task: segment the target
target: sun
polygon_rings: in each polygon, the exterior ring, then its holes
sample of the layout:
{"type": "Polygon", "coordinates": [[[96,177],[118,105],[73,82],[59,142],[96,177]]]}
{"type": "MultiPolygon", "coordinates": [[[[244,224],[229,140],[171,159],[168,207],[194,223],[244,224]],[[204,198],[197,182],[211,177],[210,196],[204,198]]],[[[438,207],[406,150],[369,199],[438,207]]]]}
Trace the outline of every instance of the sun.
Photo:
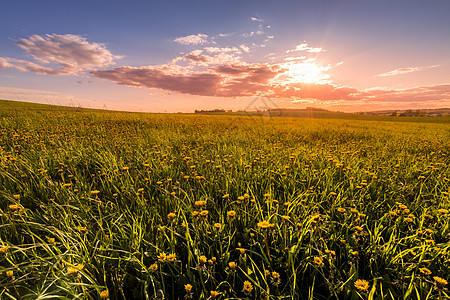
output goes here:
{"type": "Polygon", "coordinates": [[[287,83],[318,83],[316,84],[324,83],[328,78],[329,80],[329,75],[322,73],[329,69],[326,67],[320,67],[313,63],[305,62],[298,63],[290,64],[286,73],[287,77],[285,81],[287,83]]]}

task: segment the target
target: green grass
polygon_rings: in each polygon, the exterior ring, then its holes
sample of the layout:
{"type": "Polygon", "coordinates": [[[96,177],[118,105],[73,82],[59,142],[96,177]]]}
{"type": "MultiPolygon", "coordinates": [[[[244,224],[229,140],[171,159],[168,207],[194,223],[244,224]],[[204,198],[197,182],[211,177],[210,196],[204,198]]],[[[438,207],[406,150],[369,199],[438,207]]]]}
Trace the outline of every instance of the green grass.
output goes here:
{"type": "Polygon", "coordinates": [[[184,299],[209,299],[212,290],[220,293],[217,299],[330,299],[436,299],[448,297],[448,290],[433,277],[447,280],[450,267],[449,184],[450,127],[448,123],[400,122],[383,118],[369,120],[253,117],[126,113],[46,108],[31,105],[18,109],[3,103],[0,115],[0,299],[101,299],[101,293],[107,290],[111,299],[184,299]],[[367,280],[368,288],[358,281],[360,289],[354,287],[357,280],[367,280]],[[267,228],[261,227],[263,220],[271,225],[267,228]],[[189,293],[184,287],[189,284],[193,287],[189,293]]]}

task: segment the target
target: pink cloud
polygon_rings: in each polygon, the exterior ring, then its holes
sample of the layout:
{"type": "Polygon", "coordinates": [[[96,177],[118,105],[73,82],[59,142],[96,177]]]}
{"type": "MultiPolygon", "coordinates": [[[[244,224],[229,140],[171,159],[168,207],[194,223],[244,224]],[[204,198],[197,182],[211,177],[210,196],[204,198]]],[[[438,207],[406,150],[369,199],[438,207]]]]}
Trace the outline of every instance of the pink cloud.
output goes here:
{"type": "Polygon", "coordinates": [[[397,75],[401,75],[410,73],[418,71],[423,69],[420,67],[409,67],[405,68],[400,68],[387,72],[377,75],[379,77],[393,76],[397,75]]]}
{"type": "Polygon", "coordinates": [[[311,47],[305,42],[302,43],[296,46],[296,48],[291,50],[287,50],[286,53],[288,53],[298,51],[305,51],[311,53],[317,53],[326,51],[323,48],[319,47],[311,47]]]}
{"type": "Polygon", "coordinates": [[[114,64],[114,60],[121,58],[120,56],[114,55],[102,44],[87,42],[85,38],[77,35],[67,34],[63,35],[53,34],[48,34],[43,37],[38,35],[34,35],[27,39],[21,39],[15,43],[33,57],[39,64],[28,61],[9,58],[1,58],[0,63],[2,68],[14,68],[21,71],[25,71],[34,72],[39,74],[60,75],[74,75],[89,70],[106,67],[114,64]]]}
{"type": "Polygon", "coordinates": [[[204,44],[208,42],[207,40],[208,36],[209,35],[198,33],[200,34],[194,35],[190,35],[182,37],[179,37],[173,40],[176,42],[185,45],[195,45],[204,44]]]}

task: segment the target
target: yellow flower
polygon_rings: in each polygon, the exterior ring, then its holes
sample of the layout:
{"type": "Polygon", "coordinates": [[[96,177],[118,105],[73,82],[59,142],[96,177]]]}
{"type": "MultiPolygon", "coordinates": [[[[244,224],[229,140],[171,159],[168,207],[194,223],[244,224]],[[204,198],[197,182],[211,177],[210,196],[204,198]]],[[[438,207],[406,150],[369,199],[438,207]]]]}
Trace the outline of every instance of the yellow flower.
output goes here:
{"type": "Polygon", "coordinates": [[[253,287],[251,283],[252,282],[247,281],[244,281],[243,292],[246,293],[251,293],[252,289],[253,289],[253,287]]]}
{"type": "Polygon", "coordinates": [[[438,212],[444,214],[446,214],[450,212],[446,209],[438,209],[438,212]]]}
{"type": "Polygon", "coordinates": [[[360,279],[356,280],[356,281],[354,285],[357,289],[363,291],[367,291],[369,287],[369,285],[368,281],[367,281],[363,279],[360,279]]]}
{"type": "Polygon", "coordinates": [[[206,256],[203,255],[199,257],[199,261],[204,264],[208,261],[207,260],[206,256]]]}
{"type": "Polygon", "coordinates": [[[78,271],[82,270],[84,266],[85,265],[80,264],[76,264],[78,265],[71,266],[70,265],[67,269],[68,274],[74,274],[78,273],[78,271]]]}
{"type": "Polygon", "coordinates": [[[273,279],[275,279],[275,280],[280,278],[280,274],[278,272],[274,271],[271,273],[273,279]]]}
{"type": "Polygon", "coordinates": [[[269,228],[275,226],[267,221],[262,221],[258,223],[257,222],[257,226],[264,229],[269,228]]]}
{"type": "Polygon", "coordinates": [[[170,213],[166,216],[170,219],[172,219],[176,217],[176,214],[172,212],[170,213]]]}
{"type": "Polygon", "coordinates": [[[168,261],[172,261],[176,260],[176,254],[174,253],[170,254],[169,253],[166,257],[166,258],[168,261]]]}
{"type": "Polygon", "coordinates": [[[357,256],[359,254],[358,251],[351,251],[350,253],[355,256],[357,256]]]}
{"type": "Polygon", "coordinates": [[[397,212],[393,211],[391,211],[389,212],[390,216],[393,216],[394,217],[398,215],[397,212]]]}
{"type": "Polygon", "coordinates": [[[205,205],[206,205],[206,201],[202,200],[198,201],[195,201],[194,205],[197,207],[201,207],[205,205]]]}
{"type": "Polygon", "coordinates": [[[211,290],[213,291],[210,291],[210,294],[213,299],[215,299],[218,295],[219,297],[219,292],[215,291],[211,290]]]}
{"type": "Polygon", "coordinates": [[[8,270],[10,271],[6,271],[6,276],[10,278],[12,278],[14,274],[13,270],[8,270]]]}
{"type": "Polygon", "coordinates": [[[243,248],[237,248],[236,250],[237,250],[241,253],[239,254],[243,254],[241,255],[245,254],[246,250],[243,248]]]}
{"type": "Polygon", "coordinates": [[[194,217],[198,216],[199,213],[196,211],[194,211],[190,214],[194,217]]]}
{"type": "Polygon", "coordinates": [[[20,199],[20,195],[19,194],[15,194],[14,193],[13,198],[17,200],[20,199]]]}
{"type": "Polygon", "coordinates": [[[0,248],[0,253],[4,254],[5,253],[6,253],[9,247],[8,246],[4,246],[0,248]]]}
{"type": "Polygon", "coordinates": [[[19,205],[15,204],[11,204],[13,205],[9,205],[9,209],[13,211],[18,209],[19,207],[19,205]]]}
{"type": "Polygon", "coordinates": [[[209,213],[209,211],[208,210],[204,210],[200,212],[200,215],[204,217],[208,215],[209,213]]]}
{"type": "Polygon", "coordinates": [[[221,223],[215,223],[214,226],[216,229],[221,229],[222,225],[221,223]]]}
{"type": "Polygon", "coordinates": [[[339,207],[337,210],[337,211],[342,213],[346,212],[346,209],[344,208],[339,207]]]}
{"type": "Polygon", "coordinates": [[[163,251],[162,253],[160,253],[157,257],[160,262],[162,262],[166,260],[166,255],[163,251]]]}
{"type": "Polygon", "coordinates": [[[355,228],[354,229],[359,232],[364,230],[363,229],[363,228],[359,226],[355,226],[355,228]]]}
{"type": "Polygon", "coordinates": [[[405,217],[407,218],[404,218],[404,222],[411,223],[413,222],[413,219],[409,217],[405,217]]]}
{"type": "Polygon", "coordinates": [[[228,264],[230,268],[234,270],[236,268],[237,264],[234,262],[229,262],[228,264]]]}
{"type": "Polygon", "coordinates": [[[91,190],[91,195],[96,195],[100,193],[100,191],[98,190],[93,190],[92,192],[91,190]]]}
{"type": "Polygon", "coordinates": [[[229,211],[228,210],[227,215],[232,218],[236,216],[236,212],[233,210],[229,211]]]}
{"type": "Polygon", "coordinates": [[[271,274],[272,273],[268,270],[265,270],[265,276],[270,276],[271,274]]]}
{"type": "Polygon", "coordinates": [[[442,286],[444,286],[448,284],[447,280],[444,279],[437,276],[433,277],[433,278],[435,281],[436,285],[444,287],[442,286]]]}
{"type": "Polygon", "coordinates": [[[353,208],[349,210],[353,213],[359,213],[357,212],[359,211],[354,208],[353,208]]]}
{"type": "Polygon", "coordinates": [[[401,209],[407,209],[407,206],[402,204],[400,204],[399,207],[401,209]]]}
{"type": "Polygon", "coordinates": [[[428,269],[424,267],[425,268],[419,268],[420,273],[421,273],[427,276],[432,274],[432,272],[428,269]]]}
{"type": "Polygon", "coordinates": [[[187,293],[191,293],[192,287],[192,285],[191,284],[188,284],[184,285],[184,287],[187,293]]]}
{"type": "Polygon", "coordinates": [[[149,270],[152,272],[156,272],[158,269],[158,265],[156,264],[152,264],[149,266],[149,270]]]}
{"type": "Polygon", "coordinates": [[[107,299],[109,296],[109,291],[107,290],[103,290],[100,294],[100,298],[103,299],[107,299]]]}
{"type": "Polygon", "coordinates": [[[318,266],[322,266],[323,264],[323,259],[320,257],[316,257],[318,256],[314,257],[314,263],[318,265],[318,266]]]}

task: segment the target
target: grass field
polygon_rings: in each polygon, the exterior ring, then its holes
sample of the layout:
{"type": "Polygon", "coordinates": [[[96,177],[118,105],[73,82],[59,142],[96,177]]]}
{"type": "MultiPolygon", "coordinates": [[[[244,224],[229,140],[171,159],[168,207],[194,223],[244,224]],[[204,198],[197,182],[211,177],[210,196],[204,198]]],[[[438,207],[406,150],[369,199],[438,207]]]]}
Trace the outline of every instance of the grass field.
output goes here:
{"type": "Polygon", "coordinates": [[[103,112],[21,104],[20,108],[6,102],[0,102],[0,299],[246,299],[449,299],[448,285],[450,265],[450,123],[448,118],[401,118],[340,119],[280,118],[103,112]]]}

